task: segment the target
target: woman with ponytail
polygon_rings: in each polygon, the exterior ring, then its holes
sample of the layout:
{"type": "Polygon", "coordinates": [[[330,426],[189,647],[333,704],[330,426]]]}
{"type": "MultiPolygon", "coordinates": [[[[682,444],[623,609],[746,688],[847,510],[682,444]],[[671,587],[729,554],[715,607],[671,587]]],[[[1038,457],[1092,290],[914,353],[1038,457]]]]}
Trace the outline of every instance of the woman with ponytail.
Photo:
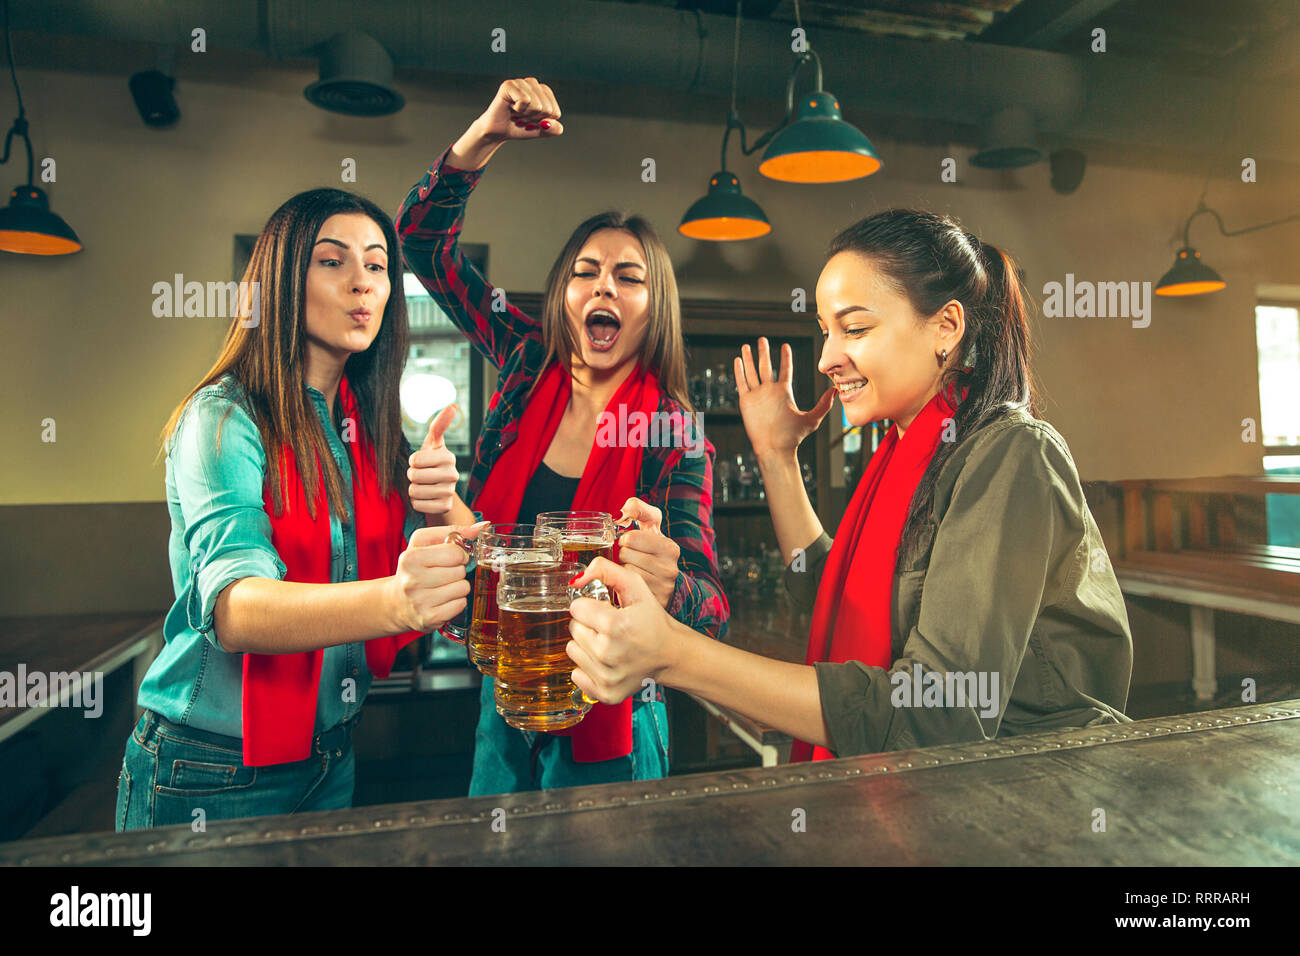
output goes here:
{"type": "Polygon", "coordinates": [[[1125,605],[1067,445],[1056,429],[1038,417],[1030,366],[1026,296],[1012,259],[942,215],[895,208],[861,220],[834,238],[815,293],[824,342],[819,368],[832,384],[812,411],[800,411],[794,403],[788,345],[775,371],[766,339],[734,361],[741,411],[760,466],[791,593],[814,607],[805,665],[777,661],[702,639],[665,618],[636,578],[598,558],[578,583],[598,576],[619,593],[621,608],[581,599],[572,604],[574,679],[588,694],[605,701],[625,698],[648,676],[770,724],[796,737],[792,760],[820,759],[1128,720],[1124,713],[1131,674],[1132,643],[1125,605]],[[852,426],[892,422],[852,496],[834,541],[825,533],[803,489],[795,451],[828,413],[837,395],[852,426]]]}

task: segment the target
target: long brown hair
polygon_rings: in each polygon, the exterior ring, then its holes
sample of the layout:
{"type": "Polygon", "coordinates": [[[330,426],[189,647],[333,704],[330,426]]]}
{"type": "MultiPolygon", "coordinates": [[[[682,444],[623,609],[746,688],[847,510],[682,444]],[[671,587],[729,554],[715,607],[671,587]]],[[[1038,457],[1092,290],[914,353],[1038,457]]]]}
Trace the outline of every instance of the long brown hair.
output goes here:
{"type": "MultiPolygon", "coordinates": [[[[399,398],[400,377],[409,351],[409,331],[402,275],[402,258],[392,220],[374,202],[342,190],[326,188],[302,192],[285,202],[271,216],[256,241],[243,281],[260,292],[260,314],[250,312],[251,302],[242,296],[216,362],[172,413],[161,435],[160,458],[194,394],[229,372],[245,392],[267,456],[268,475],[277,516],[284,511],[279,448],[289,444],[298,464],[311,517],[314,521],[319,483],[316,469],[303,464],[317,459],[322,465],[330,508],[341,520],[347,521],[342,476],[331,452],[321,422],[306,392],[304,376],[307,340],[305,317],[307,272],[322,223],[337,213],[367,214],[384,232],[388,253],[388,274],[391,289],[378,333],[367,351],[350,355],[343,369],[358,403],[362,427],[375,452],[380,489],[385,499],[395,487],[409,507],[405,474],[411,447],[402,432],[399,398]],[[257,325],[247,321],[256,314],[257,325]]],[[[221,428],[216,435],[219,453],[221,428]]]]}
{"type": "Polygon", "coordinates": [[[555,358],[566,372],[571,368],[572,356],[579,352],[565,310],[565,293],[579,253],[592,234],[604,228],[629,232],[640,242],[646,258],[646,284],[648,296],[648,329],[641,353],[642,363],[656,374],[661,388],[689,410],[690,406],[686,380],[685,355],[679,294],[670,257],[652,225],[642,217],[607,210],[584,221],[574,231],[559,254],[548,275],[542,309],[542,332],[546,352],[543,369],[555,358]]]}
{"type": "Polygon", "coordinates": [[[949,356],[940,380],[940,390],[956,409],[954,419],[957,441],[940,443],[914,494],[900,543],[899,554],[908,554],[919,539],[921,522],[929,520],[937,476],[958,445],[1009,407],[1023,409],[1038,418],[1037,393],[1030,366],[1030,339],[1026,305],[1027,295],[1014,260],[998,247],[983,242],[949,217],[911,209],[890,209],[858,221],[838,234],[829,245],[827,260],[846,250],[868,257],[899,293],[907,298],[922,323],[954,298],[962,304],[966,319],[965,333],[954,354],[949,356]],[[970,388],[966,398],[958,403],[961,387],[970,388]]]}

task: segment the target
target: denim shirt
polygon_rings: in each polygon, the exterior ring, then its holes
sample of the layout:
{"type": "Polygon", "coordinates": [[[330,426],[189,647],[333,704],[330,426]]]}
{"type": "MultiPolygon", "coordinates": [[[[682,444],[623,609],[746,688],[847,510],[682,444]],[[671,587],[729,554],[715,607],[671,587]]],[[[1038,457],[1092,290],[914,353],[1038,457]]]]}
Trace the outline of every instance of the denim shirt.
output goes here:
{"type": "MultiPolygon", "coordinates": [[[[183,413],[167,450],[166,489],[171,525],[169,560],[176,599],[164,621],[165,647],[151,665],[141,685],[137,703],[178,724],[233,737],[242,737],[242,690],[243,654],[223,650],[213,617],[217,596],[231,583],[246,576],[283,580],[288,571],[272,544],[270,518],[264,508],[263,489],[267,460],[256,426],[242,402],[242,389],[230,374],[197,392],[183,413]],[[220,424],[220,448],[217,452],[217,431],[220,424]]],[[[371,683],[362,642],[324,648],[315,721],[316,733],[333,728],[358,714],[371,683]],[[355,693],[344,692],[348,678],[355,682],[355,693]]],[[[330,513],[331,583],[358,581],[355,529],[330,513]]],[[[353,513],[350,459],[333,424],[327,402],[319,390],[303,384],[317,412],[342,477],[347,513],[353,513]]],[[[424,523],[423,515],[409,508],[403,535],[407,538],[424,523]]]]}

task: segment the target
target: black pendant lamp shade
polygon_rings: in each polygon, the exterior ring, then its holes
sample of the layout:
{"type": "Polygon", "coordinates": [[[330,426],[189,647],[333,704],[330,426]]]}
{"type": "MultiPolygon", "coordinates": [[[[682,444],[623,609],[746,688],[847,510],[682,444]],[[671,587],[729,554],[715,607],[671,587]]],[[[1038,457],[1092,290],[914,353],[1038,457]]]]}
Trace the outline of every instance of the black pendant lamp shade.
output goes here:
{"type": "Polygon", "coordinates": [[[724,168],[713,175],[706,196],[695,202],[686,212],[679,227],[679,233],[691,238],[718,241],[728,241],[754,238],[765,235],[771,231],[770,223],[758,204],[743,195],[738,178],[724,168]]]}
{"type": "Polygon", "coordinates": [[[1217,272],[1202,262],[1198,251],[1190,247],[1185,247],[1178,252],[1173,266],[1159,281],[1154,290],[1156,294],[1164,296],[1180,296],[1201,294],[1220,290],[1226,287],[1226,283],[1217,272]]]}
{"type": "Polygon", "coordinates": [[[796,120],[780,132],[769,145],[759,166],[759,171],[770,178],[786,182],[813,183],[841,182],[868,176],[880,169],[882,164],[869,139],[858,129],[842,119],[837,98],[831,93],[819,89],[801,100],[796,120]]]}
{"type": "Polygon", "coordinates": [[[83,248],[77,235],[62,218],[50,211],[45,191],[31,185],[17,187],[11,191],[9,205],[0,211],[0,250],[13,253],[44,255],[60,255],[74,253],[83,248]]]}
{"type": "Polygon", "coordinates": [[[11,148],[16,137],[22,140],[27,153],[27,176],[25,184],[11,190],[8,205],[0,211],[0,250],[16,254],[62,255],[81,251],[82,244],[76,234],[63,219],[51,211],[45,192],[33,184],[34,165],[32,148],[28,132],[28,124],[13,62],[9,31],[8,0],[2,0],[4,4],[4,34],[6,59],[14,85],[19,113],[5,137],[0,163],[7,163],[11,157],[11,148]]]}

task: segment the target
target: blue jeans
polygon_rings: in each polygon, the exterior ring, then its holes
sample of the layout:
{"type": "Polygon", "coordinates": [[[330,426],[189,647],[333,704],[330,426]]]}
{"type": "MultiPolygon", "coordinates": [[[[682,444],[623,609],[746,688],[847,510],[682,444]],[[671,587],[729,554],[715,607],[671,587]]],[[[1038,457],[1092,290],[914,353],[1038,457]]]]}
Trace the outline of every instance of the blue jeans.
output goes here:
{"type": "Polygon", "coordinates": [[[475,796],[667,777],[668,773],[669,732],[666,705],[661,700],[643,701],[639,692],[635,695],[632,715],[633,749],[628,756],[597,762],[578,762],[573,759],[571,738],[519,730],[508,725],[496,710],[494,680],[484,676],[480,698],[480,710],[469,796],[475,796]],[[545,738],[534,762],[533,746],[540,738],[545,738]]]}
{"type": "Polygon", "coordinates": [[[118,787],[115,828],[119,831],[193,823],[200,808],[206,821],[349,808],[352,804],[355,775],[355,759],[349,726],[315,736],[313,744],[314,755],[300,761],[261,767],[244,766],[240,739],[161,723],[158,715],[147,709],[128,739],[118,787]]]}

